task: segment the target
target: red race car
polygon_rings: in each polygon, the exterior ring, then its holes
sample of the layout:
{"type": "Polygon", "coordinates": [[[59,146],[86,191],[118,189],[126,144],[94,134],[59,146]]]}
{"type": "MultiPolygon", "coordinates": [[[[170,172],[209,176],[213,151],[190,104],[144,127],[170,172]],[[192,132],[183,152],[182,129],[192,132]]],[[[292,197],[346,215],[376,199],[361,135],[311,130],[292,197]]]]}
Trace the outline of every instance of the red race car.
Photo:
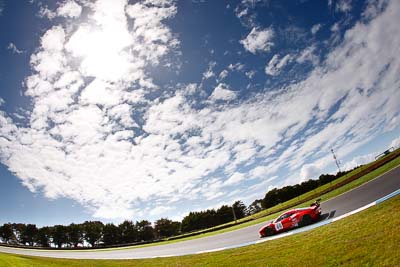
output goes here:
{"type": "Polygon", "coordinates": [[[320,199],[318,199],[307,208],[299,208],[287,211],[281,215],[272,222],[262,227],[259,231],[260,237],[264,237],[269,236],[289,230],[298,227],[304,226],[316,221],[320,218],[321,212],[320,203],[320,199]]]}

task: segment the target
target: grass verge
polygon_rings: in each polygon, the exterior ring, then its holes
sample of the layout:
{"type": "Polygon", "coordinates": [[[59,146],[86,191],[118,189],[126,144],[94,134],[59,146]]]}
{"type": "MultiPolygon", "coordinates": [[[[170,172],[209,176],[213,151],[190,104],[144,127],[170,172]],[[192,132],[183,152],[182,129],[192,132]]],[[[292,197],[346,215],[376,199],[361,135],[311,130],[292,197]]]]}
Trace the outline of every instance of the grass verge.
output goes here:
{"type": "Polygon", "coordinates": [[[246,247],[217,252],[177,257],[137,260],[67,260],[14,255],[0,253],[0,266],[20,267],[31,266],[51,267],[62,266],[112,266],[240,266],[400,266],[400,234],[398,230],[400,223],[400,216],[395,216],[400,209],[400,195],[389,200],[359,213],[328,225],[317,228],[313,230],[284,238],[246,247]]]}

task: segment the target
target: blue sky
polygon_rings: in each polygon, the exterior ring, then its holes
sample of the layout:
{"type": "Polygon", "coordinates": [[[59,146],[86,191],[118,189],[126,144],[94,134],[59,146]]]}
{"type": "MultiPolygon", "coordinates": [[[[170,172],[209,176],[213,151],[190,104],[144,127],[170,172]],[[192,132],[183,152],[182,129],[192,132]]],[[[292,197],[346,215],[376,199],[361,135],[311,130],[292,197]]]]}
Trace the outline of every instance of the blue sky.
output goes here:
{"type": "Polygon", "coordinates": [[[361,1],[349,0],[327,1],[268,1],[256,0],[224,1],[124,0],[0,1],[0,187],[0,222],[26,222],[42,225],[77,222],[91,219],[118,222],[124,219],[147,219],[153,221],[161,217],[180,219],[190,211],[211,208],[241,200],[248,204],[271,189],[317,177],[322,173],[337,172],[330,150],[334,149],[344,170],[372,160],[375,156],[389,147],[400,145],[400,35],[398,30],[400,6],[398,1],[361,1]]]}

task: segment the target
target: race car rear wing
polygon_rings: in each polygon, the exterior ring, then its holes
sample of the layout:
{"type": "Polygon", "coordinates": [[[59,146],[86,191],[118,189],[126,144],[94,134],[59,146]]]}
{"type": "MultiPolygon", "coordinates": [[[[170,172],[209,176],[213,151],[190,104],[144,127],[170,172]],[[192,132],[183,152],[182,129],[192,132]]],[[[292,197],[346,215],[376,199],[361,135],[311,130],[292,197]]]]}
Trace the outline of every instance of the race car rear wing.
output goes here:
{"type": "Polygon", "coordinates": [[[321,199],[319,199],[321,198],[317,199],[309,206],[314,207],[314,209],[318,208],[320,205],[320,203],[321,199]]]}

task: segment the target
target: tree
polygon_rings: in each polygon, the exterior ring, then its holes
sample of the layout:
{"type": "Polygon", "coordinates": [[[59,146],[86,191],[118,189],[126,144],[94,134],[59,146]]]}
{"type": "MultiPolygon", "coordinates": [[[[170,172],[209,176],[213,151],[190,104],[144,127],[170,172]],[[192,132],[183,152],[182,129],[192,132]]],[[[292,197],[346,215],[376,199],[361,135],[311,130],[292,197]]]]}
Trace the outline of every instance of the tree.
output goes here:
{"type": "MultiPolygon", "coordinates": [[[[329,183],[338,178],[348,173],[353,170],[343,172],[339,172],[335,175],[328,174],[324,174],[320,175],[318,180],[314,180],[310,179],[299,184],[291,185],[283,187],[279,189],[275,188],[267,192],[264,198],[261,203],[263,208],[269,208],[274,206],[278,204],[289,200],[299,196],[316,188],[319,186],[329,183]]],[[[357,167],[352,170],[357,168],[357,167]]]]}
{"type": "Polygon", "coordinates": [[[226,205],[222,205],[217,211],[217,214],[219,223],[217,224],[223,224],[234,220],[233,214],[232,211],[232,207],[226,205]]]}
{"type": "Polygon", "coordinates": [[[182,220],[182,231],[185,232],[189,232],[195,229],[196,219],[196,213],[194,212],[190,212],[189,214],[185,216],[182,220]]]}
{"type": "Polygon", "coordinates": [[[239,200],[240,201],[236,201],[233,205],[233,209],[235,213],[236,217],[236,219],[240,219],[244,217],[245,217],[245,213],[246,207],[243,202],[239,200]]]}
{"type": "Polygon", "coordinates": [[[93,247],[101,240],[102,236],[103,227],[104,227],[103,223],[99,221],[87,221],[83,223],[84,235],[84,239],[93,247]]]}
{"type": "Polygon", "coordinates": [[[178,234],[180,229],[180,222],[173,221],[166,218],[161,218],[155,222],[155,226],[154,228],[156,233],[157,233],[159,238],[164,237],[169,237],[178,234]]]}
{"type": "Polygon", "coordinates": [[[191,212],[183,218],[181,225],[182,232],[186,232],[208,228],[228,222],[234,220],[233,209],[237,219],[243,218],[245,215],[245,211],[246,207],[242,201],[237,201],[231,206],[223,205],[217,210],[213,209],[209,209],[204,211],[195,212],[191,212]]]}
{"type": "Polygon", "coordinates": [[[38,229],[38,232],[36,236],[36,243],[43,247],[48,247],[50,246],[50,242],[51,232],[49,227],[43,227],[38,229]]]}
{"type": "Polygon", "coordinates": [[[148,241],[154,239],[154,228],[152,227],[150,222],[146,220],[143,220],[139,222],[136,222],[136,226],[138,233],[138,240],[141,241],[148,241]]]}
{"type": "Polygon", "coordinates": [[[19,244],[23,244],[25,245],[26,243],[23,237],[23,234],[26,228],[26,225],[22,223],[13,223],[12,225],[12,229],[13,228],[16,240],[19,244]]]}
{"type": "Polygon", "coordinates": [[[20,235],[20,239],[21,243],[25,245],[27,243],[31,246],[33,246],[36,239],[37,233],[38,235],[38,230],[35,224],[27,224],[26,226],[22,228],[20,235]]]}
{"type": "Polygon", "coordinates": [[[117,244],[121,242],[121,231],[119,227],[111,223],[109,223],[105,225],[103,229],[103,241],[105,245],[112,245],[117,244]]]}
{"type": "Polygon", "coordinates": [[[266,194],[263,200],[262,204],[264,209],[272,207],[280,203],[281,202],[278,189],[276,188],[275,188],[266,193],[266,194]]]}
{"type": "Polygon", "coordinates": [[[132,221],[126,220],[118,226],[121,232],[121,240],[123,244],[132,243],[137,241],[138,237],[138,232],[135,225],[132,221]]]}
{"type": "Polygon", "coordinates": [[[59,248],[60,248],[65,244],[68,242],[67,227],[62,225],[56,225],[52,227],[51,228],[50,233],[51,231],[52,242],[59,248]]]}
{"type": "Polygon", "coordinates": [[[72,223],[68,226],[67,227],[67,235],[68,241],[67,241],[70,245],[71,246],[76,247],[79,245],[77,244],[83,243],[83,230],[81,225],[72,223]]]}
{"type": "Polygon", "coordinates": [[[2,238],[5,243],[9,243],[10,240],[15,238],[15,237],[12,225],[11,223],[5,223],[7,224],[2,224],[4,225],[0,227],[0,237],[2,238]]]}
{"type": "Polygon", "coordinates": [[[336,178],[335,175],[327,174],[322,174],[321,176],[320,174],[318,181],[320,184],[321,185],[328,183],[332,181],[336,178]]]}
{"type": "Polygon", "coordinates": [[[246,215],[251,215],[261,211],[262,209],[262,199],[257,199],[251,203],[248,207],[246,211],[246,215]]]}

